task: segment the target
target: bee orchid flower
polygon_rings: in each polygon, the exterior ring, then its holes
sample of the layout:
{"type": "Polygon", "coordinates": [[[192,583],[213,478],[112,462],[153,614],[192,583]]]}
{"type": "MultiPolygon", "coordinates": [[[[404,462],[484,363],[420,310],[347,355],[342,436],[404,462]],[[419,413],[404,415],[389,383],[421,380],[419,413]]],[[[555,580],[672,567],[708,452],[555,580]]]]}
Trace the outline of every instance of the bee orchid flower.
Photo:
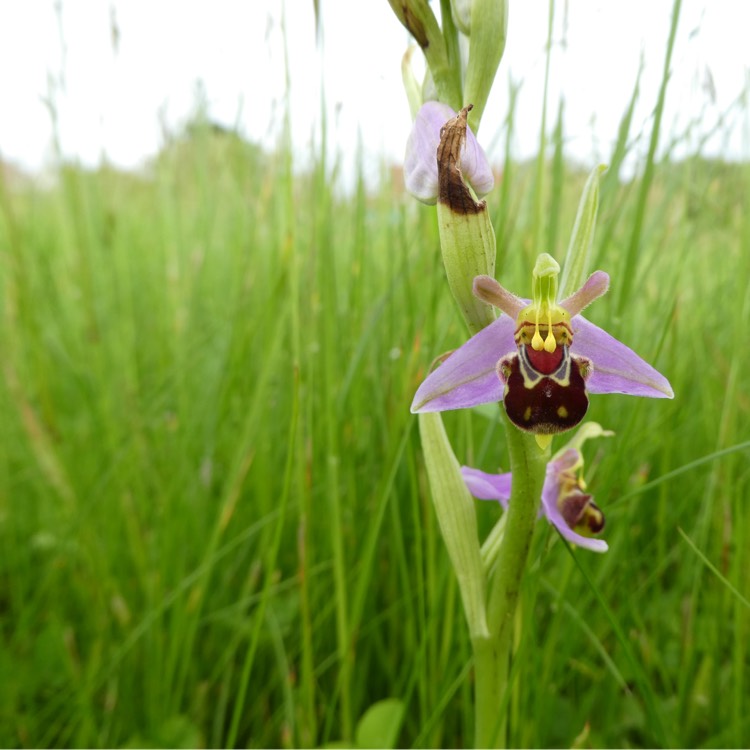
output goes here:
{"type": "Polygon", "coordinates": [[[550,255],[542,254],[537,261],[533,277],[533,298],[530,302],[516,297],[488,275],[474,278],[474,295],[498,308],[505,313],[451,354],[425,380],[416,392],[411,408],[412,413],[458,409],[502,400],[509,419],[520,429],[536,434],[541,445],[551,439],[551,435],[570,429],[580,423],[588,409],[588,394],[616,393],[657,398],[673,398],[673,391],[667,379],[625,345],[579,314],[585,307],[608,290],[609,276],[598,270],[573,294],[560,302],[556,301],[559,266],[550,255]]]}
{"type": "MultiPolygon", "coordinates": [[[[607,552],[608,546],[604,540],[591,538],[603,530],[605,523],[604,515],[586,491],[586,486],[582,476],[583,458],[579,448],[585,440],[591,437],[610,436],[614,433],[603,430],[597,423],[587,423],[579,431],[575,439],[558,452],[547,465],[541,498],[540,516],[544,515],[568,542],[596,552],[607,552]]],[[[491,474],[463,465],[461,472],[467,486],[472,495],[478,499],[499,501],[503,508],[507,509],[511,494],[512,478],[511,473],[491,474]]]]}

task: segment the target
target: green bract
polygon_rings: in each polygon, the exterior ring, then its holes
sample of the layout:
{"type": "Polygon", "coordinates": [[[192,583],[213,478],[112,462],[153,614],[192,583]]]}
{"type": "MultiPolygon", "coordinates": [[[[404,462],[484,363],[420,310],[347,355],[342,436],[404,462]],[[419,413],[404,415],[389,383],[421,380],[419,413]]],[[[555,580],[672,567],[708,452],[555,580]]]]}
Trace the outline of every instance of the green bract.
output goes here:
{"type": "Polygon", "coordinates": [[[607,169],[606,165],[599,165],[592,170],[588,178],[580,200],[577,213],[560,280],[560,290],[562,296],[567,296],[580,286],[587,277],[590,260],[590,251],[597,217],[599,198],[599,179],[602,173],[607,169]]]}
{"type": "Polygon", "coordinates": [[[419,417],[420,434],[436,515],[459,585],[470,634],[472,639],[488,637],[485,600],[486,594],[486,577],[480,553],[476,516],[473,502],[446,434],[440,414],[424,414],[419,417]]]}
{"type": "Polygon", "coordinates": [[[451,291],[472,332],[477,332],[494,321],[495,315],[493,308],[473,295],[470,281],[477,275],[494,273],[496,249],[494,230],[490,220],[485,201],[477,201],[474,193],[463,178],[461,167],[461,156],[466,137],[468,112],[471,106],[461,110],[458,116],[447,122],[443,128],[437,154],[439,189],[437,211],[442,253],[447,277],[451,291]]]}
{"type": "Polygon", "coordinates": [[[474,0],[471,4],[471,30],[469,54],[464,85],[464,100],[473,103],[474,109],[470,117],[470,125],[476,134],[505,47],[507,32],[508,8],[505,0],[474,0]]]}

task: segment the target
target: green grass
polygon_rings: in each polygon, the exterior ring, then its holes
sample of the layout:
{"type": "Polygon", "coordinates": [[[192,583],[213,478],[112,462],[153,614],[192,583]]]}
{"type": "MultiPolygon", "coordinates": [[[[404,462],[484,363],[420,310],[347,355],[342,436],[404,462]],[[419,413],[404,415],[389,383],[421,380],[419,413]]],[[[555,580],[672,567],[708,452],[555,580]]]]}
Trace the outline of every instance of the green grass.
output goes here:
{"type": "MultiPolygon", "coordinates": [[[[386,179],[380,189],[359,182],[350,196],[336,189],[336,166],[320,158],[310,174],[292,174],[288,152],[265,153],[234,138],[200,130],[165,151],[145,176],[64,167],[52,189],[0,190],[1,373],[0,382],[0,744],[24,746],[313,746],[353,737],[359,719],[374,702],[392,696],[407,706],[399,746],[468,746],[472,741],[471,653],[456,586],[432,511],[410,398],[434,357],[460,343],[465,335],[444,282],[433,210],[417,205],[386,179]]],[[[593,257],[613,278],[613,293],[592,307],[589,314],[669,376],[677,396],[673,402],[607,396],[593,397],[589,416],[618,434],[587,449],[587,482],[607,517],[607,556],[568,551],[545,523],[539,524],[518,614],[513,690],[508,707],[511,744],[527,746],[745,746],[750,743],[749,628],[750,366],[750,220],[745,209],[750,169],[696,156],[681,163],[655,162],[648,186],[605,176],[593,257]]],[[[507,180],[488,199],[498,232],[498,278],[524,295],[539,237],[562,260],[585,176],[556,153],[543,167],[506,163],[507,180]]],[[[507,464],[501,424],[483,412],[445,415],[458,459],[489,470],[507,464]]],[[[498,509],[480,503],[480,528],[488,533],[498,509]]],[[[632,146],[625,126],[617,145],[620,157],[632,146]]]]}

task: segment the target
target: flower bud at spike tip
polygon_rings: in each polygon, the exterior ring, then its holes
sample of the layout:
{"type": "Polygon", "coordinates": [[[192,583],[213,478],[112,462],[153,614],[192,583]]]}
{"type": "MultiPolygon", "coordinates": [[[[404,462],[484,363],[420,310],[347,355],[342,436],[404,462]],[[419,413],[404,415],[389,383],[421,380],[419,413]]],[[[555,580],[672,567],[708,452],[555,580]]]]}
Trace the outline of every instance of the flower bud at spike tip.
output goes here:
{"type": "Polygon", "coordinates": [[[444,38],[439,24],[427,0],[389,0],[392,10],[402,25],[406,28],[423,51],[441,101],[445,101],[456,107],[460,105],[460,79],[450,64],[444,38]]]}
{"type": "Polygon", "coordinates": [[[422,0],[389,0],[392,9],[398,19],[409,32],[423,50],[430,46],[430,31],[432,26],[437,24],[427,3],[422,0]]]}

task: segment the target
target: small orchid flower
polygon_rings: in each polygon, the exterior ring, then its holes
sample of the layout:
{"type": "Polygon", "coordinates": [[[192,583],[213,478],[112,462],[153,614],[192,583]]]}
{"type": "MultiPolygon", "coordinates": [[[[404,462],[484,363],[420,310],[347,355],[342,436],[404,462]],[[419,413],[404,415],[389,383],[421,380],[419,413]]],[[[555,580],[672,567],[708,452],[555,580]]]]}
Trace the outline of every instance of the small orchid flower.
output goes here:
{"type": "MultiPolygon", "coordinates": [[[[437,154],[442,127],[450,120],[456,117],[456,112],[448,105],[435,101],[429,101],[422,106],[417,115],[407,143],[404,165],[404,179],[407,190],[420,201],[432,205],[436,203],[439,192],[438,163],[437,154]]],[[[485,154],[471,130],[467,127],[465,143],[462,148],[460,160],[462,174],[479,198],[487,193],[494,187],[494,178],[485,154]]]]}
{"type": "Polygon", "coordinates": [[[520,429],[536,434],[541,446],[552,438],[543,437],[570,429],[582,421],[588,407],[588,393],[616,393],[657,398],[673,398],[673,391],[667,379],[626,346],[578,314],[587,306],[608,290],[609,276],[600,270],[592,274],[579,290],[560,302],[556,302],[559,267],[551,256],[544,254],[538,258],[533,275],[533,299],[530,304],[507,291],[488,275],[474,278],[474,294],[505,313],[451,354],[418,388],[411,407],[412,413],[458,409],[502,400],[508,417],[520,429]]]}
{"type": "MultiPolygon", "coordinates": [[[[579,433],[580,439],[573,441],[555,455],[547,465],[542,493],[540,515],[544,515],[569,542],[596,552],[607,552],[608,546],[604,540],[590,538],[592,534],[597,534],[603,530],[605,523],[604,514],[593,501],[592,496],[585,492],[586,487],[582,477],[583,458],[578,446],[588,437],[605,436],[613,434],[603,430],[596,423],[587,423],[579,433]]],[[[511,494],[512,477],[510,473],[500,474],[490,474],[463,465],[461,471],[465,482],[472,495],[478,499],[499,501],[503,508],[507,509],[511,494]]]]}

